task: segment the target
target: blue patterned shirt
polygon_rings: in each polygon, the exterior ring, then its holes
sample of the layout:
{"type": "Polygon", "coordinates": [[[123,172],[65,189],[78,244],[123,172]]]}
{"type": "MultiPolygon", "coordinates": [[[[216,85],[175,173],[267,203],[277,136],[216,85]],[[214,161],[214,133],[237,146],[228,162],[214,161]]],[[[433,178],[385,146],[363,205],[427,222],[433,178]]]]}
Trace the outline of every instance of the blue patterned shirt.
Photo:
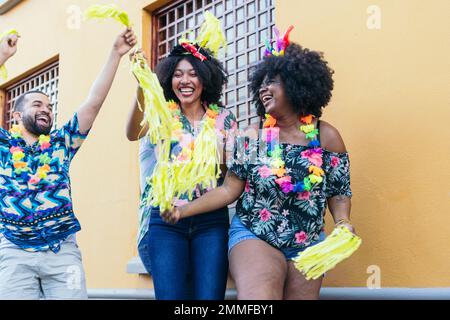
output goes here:
{"type": "MultiPolygon", "coordinates": [[[[7,240],[24,250],[32,252],[51,250],[56,253],[60,250],[60,244],[71,235],[81,230],[80,225],[73,212],[69,172],[70,163],[87,136],[87,134],[80,134],[77,113],[69,122],[61,128],[50,133],[51,145],[49,155],[52,159],[50,165],[51,169],[45,180],[36,185],[29,184],[27,178],[16,174],[13,166],[12,155],[10,151],[12,140],[10,133],[0,127],[0,231],[7,240]]],[[[20,138],[19,145],[23,149],[26,157],[23,161],[27,162],[30,169],[34,173],[40,165],[38,157],[42,154],[38,142],[31,146],[27,145],[24,140],[20,138]]]]}

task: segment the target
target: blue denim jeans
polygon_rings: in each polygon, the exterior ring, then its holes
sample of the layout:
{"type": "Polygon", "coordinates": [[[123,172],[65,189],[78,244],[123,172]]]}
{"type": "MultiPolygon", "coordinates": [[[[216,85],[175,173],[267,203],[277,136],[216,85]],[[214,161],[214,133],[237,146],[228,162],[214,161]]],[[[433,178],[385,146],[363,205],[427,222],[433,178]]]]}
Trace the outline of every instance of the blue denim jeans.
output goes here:
{"type": "Polygon", "coordinates": [[[156,297],[159,300],[223,300],[225,296],[228,268],[227,246],[228,238],[229,220],[228,209],[224,208],[216,211],[183,219],[174,225],[168,224],[161,219],[159,209],[153,208],[151,215],[147,234],[143,239],[139,247],[139,252],[142,260],[147,269],[151,268],[156,297]]]}

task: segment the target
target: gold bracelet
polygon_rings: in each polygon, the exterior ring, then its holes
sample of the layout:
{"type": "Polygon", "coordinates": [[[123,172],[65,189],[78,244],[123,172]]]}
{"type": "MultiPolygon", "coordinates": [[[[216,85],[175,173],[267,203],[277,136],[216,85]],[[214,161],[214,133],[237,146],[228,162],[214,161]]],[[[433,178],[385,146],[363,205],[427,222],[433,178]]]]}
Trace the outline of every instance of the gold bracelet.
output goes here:
{"type": "Polygon", "coordinates": [[[346,223],[352,225],[351,221],[345,218],[340,218],[335,224],[335,226],[338,226],[344,223],[346,223]]]}

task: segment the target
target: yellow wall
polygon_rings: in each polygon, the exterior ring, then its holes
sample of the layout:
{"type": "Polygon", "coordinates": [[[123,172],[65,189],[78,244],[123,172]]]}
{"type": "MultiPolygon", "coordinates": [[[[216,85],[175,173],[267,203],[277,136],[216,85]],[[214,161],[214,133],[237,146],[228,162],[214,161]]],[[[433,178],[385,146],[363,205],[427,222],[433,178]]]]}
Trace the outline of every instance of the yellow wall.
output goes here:
{"type": "MultiPolygon", "coordinates": [[[[448,33],[449,25],[443,14],[450,9],[449,2],[445,0],[426,2],[418,0],[343,0],[337,1],[277,0],[276,5],[276,19],[283,30],[291,23],[296,26],[292,38],[308,47],[323,51],[335,71],[336,88],[332,102],[325,112],[325,118],[339,128],[351,153],[353,197],[353,219],[364,242],[359,252],[328,274],[324,286],[365,286],[368,275],[365,270],[372,264],[381,267],[382,287],[450,287],[450,258],[448,247],[450,240],[450,221],[449,127],[444,121],[450,117],[448,87],[449,55],[448,33]],[[380,6],[382,14],[382,30],[368,30],[366,8],[372,4],[380,6]]],[[[136,244],[138,189],[138,169],[137,144],[128,142],[125,137],[125,121],[135,89],[135,83],[128,71],[128,62],[124,59],[111,92],[88,139],[73,162],[71,170],[74,206],[83,228],[78,237],[84,260],[89,288],[142,288],[151,285],[147,278],[125,274],[126,263],[137,254],[136,244]]],[[[59,124],[67,121],[86,96],[91,85],[106,59],[114,38],[122,29],[112,22],[101,23],[83,22],[80,29],[67,28],[68,15],[67,10],[72,4],[84,9],[90,4],[109,1],[73,0],[27,0],[0,18],[0,31],[15,26],[22,35],[19,52],[7,65],[12,78],[17,77],[56,55],[60,54],[59,124]]],[[[144,31],[141,24],[149,25],[141,10],[154,0],[116,1],[129,13],[141,38],[144,31]]]]}
{"type": "Polygon", "coordinates": [[[323,51],[336,72],[334,96],[323,117],[339,129],[351,154],[353,201],[352,215],[358,233],[363,237],[363,244],[359,252],[328,275],[324,286],[366,286],[368,265],[378,265],[381,269],[381,286],[386,287],[450,287],[450,173],[449,169],[450,149],[450,127],[447,122],[450,118],[449,99],[450,68],[449,21],[450,2],[445,0],[422,1],[418,0],[342,0],[338,1],[320,0],[277,0],[276,18],[282,30],[290,24],[296,24],[293,39],[310,48],[323,51]],[[365,24],[369,16],[366,12],[369,5],[377,5],[381,8],[382,22],[380,30],[369,30],[365,24]]]}

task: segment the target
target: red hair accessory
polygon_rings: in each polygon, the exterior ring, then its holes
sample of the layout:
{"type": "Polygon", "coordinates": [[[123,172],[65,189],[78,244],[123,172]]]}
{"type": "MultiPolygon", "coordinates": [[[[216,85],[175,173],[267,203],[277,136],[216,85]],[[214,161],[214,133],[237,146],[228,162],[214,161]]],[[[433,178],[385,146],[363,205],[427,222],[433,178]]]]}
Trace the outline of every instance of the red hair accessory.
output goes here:
{"type": "Polygon", "coordinates": [[[204,55],[199,52],[199,51],[195,46],[188,42],[182,42],[181,45],[185,50],[189,52],[195,57],[203,62],[204,61],[207,59],[204,55]]]}

